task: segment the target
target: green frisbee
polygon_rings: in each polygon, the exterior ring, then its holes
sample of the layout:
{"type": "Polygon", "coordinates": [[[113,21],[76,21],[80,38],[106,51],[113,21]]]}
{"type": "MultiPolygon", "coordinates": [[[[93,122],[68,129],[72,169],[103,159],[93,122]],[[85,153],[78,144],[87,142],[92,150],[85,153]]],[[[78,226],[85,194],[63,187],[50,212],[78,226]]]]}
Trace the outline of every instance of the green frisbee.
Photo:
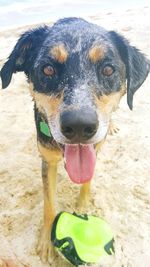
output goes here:
{"type": "Polygon", "coordinates": [[[51,240],[53,244],[64,257],[75,266],[80,266],[80,265],[96,263],[99,261],[101,256],[111,255],[114,254],[114,240],[111,228],[104,220],[95,216],[82,215],[78,215],[75,213],[72,214],[67,212],[60,212],[56,217],[53,224],[51,235],[51,240]]]}

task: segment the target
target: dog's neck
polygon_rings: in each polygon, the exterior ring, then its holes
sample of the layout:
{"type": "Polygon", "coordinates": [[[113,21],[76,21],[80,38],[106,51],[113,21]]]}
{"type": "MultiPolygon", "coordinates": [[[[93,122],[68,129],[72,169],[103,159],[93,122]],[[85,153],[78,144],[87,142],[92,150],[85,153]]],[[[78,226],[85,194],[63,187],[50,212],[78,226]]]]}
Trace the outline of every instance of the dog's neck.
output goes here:
{"type": "Polygon", "coordinates": [[[58,146],[59,148],[58,144],[53,137],[51,133],[51,131],[47,122],[41,117],[40,118],[38,122],[38,128],[41,134],[39,135],[43,138],[44,138],[47,144],[52,146],[53,147],[57,148],[58,146]]]}

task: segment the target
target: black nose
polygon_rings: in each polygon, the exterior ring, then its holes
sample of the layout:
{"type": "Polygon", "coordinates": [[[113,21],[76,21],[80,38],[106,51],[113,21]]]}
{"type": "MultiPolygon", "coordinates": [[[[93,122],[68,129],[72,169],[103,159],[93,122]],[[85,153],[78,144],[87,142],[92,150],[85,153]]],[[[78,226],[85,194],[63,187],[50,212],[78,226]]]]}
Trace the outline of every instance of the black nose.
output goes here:
{"type": "Polygon", "coordinates": [[[86,109],[88,110],[79,110],[65,111],[61,114],[60,118],[61,130],[64,136],[71,141],[75,143],[80,143],[84,142],[92,137],[96,133],[98,126],[98,120],[96,112],[91,109],[86,109]]]}

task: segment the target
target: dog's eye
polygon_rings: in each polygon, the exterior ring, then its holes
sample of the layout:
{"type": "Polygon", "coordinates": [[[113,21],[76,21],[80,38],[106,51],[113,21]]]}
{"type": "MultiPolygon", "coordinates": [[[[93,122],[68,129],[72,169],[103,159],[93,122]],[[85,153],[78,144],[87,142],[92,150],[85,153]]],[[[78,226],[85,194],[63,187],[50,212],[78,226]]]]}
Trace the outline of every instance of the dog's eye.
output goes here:
{"type": "Polygon", "coordinates": [[[43,70],[44,74],[47,76],[51,76],[55,75],[55,69],[52,67],[54,66],[48,65],[44,67],[43,70]]]}
{"type": "Polygon", "coordinates": [[[102,70],[102,74],[105,76],[111,76],[114,72],[115,71],[113,66],[109,65],[105,65],[102,70]]]}

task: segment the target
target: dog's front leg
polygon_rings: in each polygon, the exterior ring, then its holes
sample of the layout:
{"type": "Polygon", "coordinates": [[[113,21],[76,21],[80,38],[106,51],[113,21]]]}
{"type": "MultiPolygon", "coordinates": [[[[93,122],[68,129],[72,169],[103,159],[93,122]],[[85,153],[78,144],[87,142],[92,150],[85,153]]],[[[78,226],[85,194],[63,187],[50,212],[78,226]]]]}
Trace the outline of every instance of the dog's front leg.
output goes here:
{"type": "MultiPolygon", "coordinates": [[[[79,200],[77,202],[77,207],[78,205],[79,212],[83,213],[86,211],[83,209],[86,209],[88,205],[90,199],[91,191],[91,181],[90,181],[86,183],[84,183],[81,187],[80,191],[79,200]]],[[[100,151],[102,146],[105,141],[105,139],[103,139],[103,140],[95,145],[95,150],[97,155],[98,150],[99,151],[100,151]]]]}
{"type": "Polygon", "coordinates": [[[41,234],[37,250],[40,257],[43,262],[45,262],[48,260],[48,256],[50,251],[50,233],[53,221],[55,217],[55,200],[56,186],[57,166],[58,162],[60,159],[59,153],[56,153],[56,151],[51,151],[39,145],[39,149],[41,153],[43,158],[42,163],[42,173],[44,192],[44,225],[41,234]]]}
{"type": "Polygon", "coordinates": [[[79,209],[79,213],[80,211],[81,213],[85,211],[83,210],[87,207],[90,197],[90,190],[91,182],[86,182],[88,183],[83,184],[80,191],[79,199],[77,204],[79,209]]]}
{"type": "Polygon", "coordinates": [[[50,245],[50,231],[53,221],[55,217],[55,209],[54,205],[55,199],[56,183],[57,165],[53,165],[49,164],[44,161],[42,161],[42,173],[44,192],[44,224],[39,241],[38,248],[37,250],[40,257],[43,262],[46,262],[48,258],[49,251],[50,245]]]}

